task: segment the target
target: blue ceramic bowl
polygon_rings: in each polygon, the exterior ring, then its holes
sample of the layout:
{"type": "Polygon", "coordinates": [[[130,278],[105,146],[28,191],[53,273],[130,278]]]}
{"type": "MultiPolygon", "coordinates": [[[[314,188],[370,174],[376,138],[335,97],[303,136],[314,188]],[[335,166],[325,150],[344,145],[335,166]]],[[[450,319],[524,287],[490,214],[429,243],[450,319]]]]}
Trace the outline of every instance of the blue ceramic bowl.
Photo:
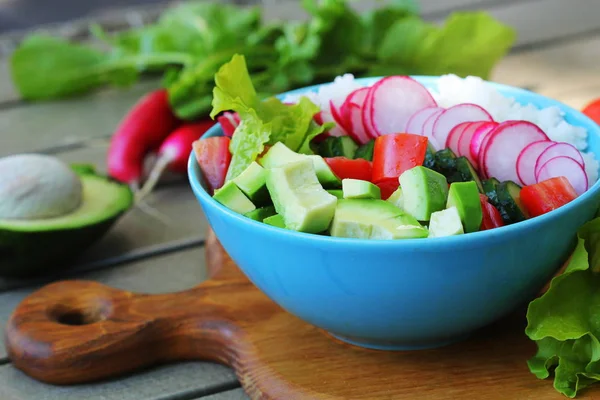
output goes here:
{"type": "MultiPolygon", "coordinates": [[[[519,223],[491,230],[443,238],[376,241],[329,237],[281,229],[257,222],[227,209],[209,196],[193,153],[189,160],[189,182],[213,230],[227,252],[252,282],[275,302],[290,313],[344,341],[368,348],[394,350],[429,348],[443,345],[465,338],[470,333],[504,316],[516,307],[532,299],[569,256],[574,247],[577,229],[593,217],[600,203],[600,181],[574,201],[548,214],[519,223]]],[[[539,107],[557,106],[564,111],[567,122],[587,128],[589,148],[598,156],[600,152],[600,128],[583,114],[559,102],[525,90],[494,83],[498,90],[522,103],[531,103],[539,107]]],[[[416,76],[417,80],[428,87],[436,87],[437,78],[416,76]]],[[[204,137],[217,136],[223,133],[217,124],[204,137]]],[[[314,86],[290,92],[297,93],[315,90],[314,86]]],[[[379,78],[362,79],[365,84],[370,84],[379,78]]]]}

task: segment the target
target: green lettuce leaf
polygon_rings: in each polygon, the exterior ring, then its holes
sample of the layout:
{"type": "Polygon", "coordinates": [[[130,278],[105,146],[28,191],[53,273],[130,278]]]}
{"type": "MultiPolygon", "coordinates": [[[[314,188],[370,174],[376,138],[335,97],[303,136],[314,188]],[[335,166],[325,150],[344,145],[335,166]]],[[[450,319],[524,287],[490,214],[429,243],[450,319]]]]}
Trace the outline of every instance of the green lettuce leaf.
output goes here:
{"type": "Polygon", "coordinates": [[[528,337],[536,342],[538,349],[537,354],[528,361],[529,370],[540,379],[546,379],[554,372],[554,386],[557,391],[571,398],[575,397],[580,390],[600,380],[600,281],[600,277],[592,267],[597,267],[598,252],[600,241],[600,217],[583,225],[578,232],[578,242],[565,271],[552,279],[549,289],[540,297],[531,302],[528,308],[527,317],[528,324],[525,331],[528,337]]]}
{"type": "Polygon", "coordinates": [[[226,177],[226,182],[236,177],[246,169],[257,157],[264,149],[264,145],[268,142],[272,132],[272,126],[270,123],[264,124],[256,114],[251,108],[241,121],[237,128],[230,144],[230,150],[232,157],[226,177]]]}

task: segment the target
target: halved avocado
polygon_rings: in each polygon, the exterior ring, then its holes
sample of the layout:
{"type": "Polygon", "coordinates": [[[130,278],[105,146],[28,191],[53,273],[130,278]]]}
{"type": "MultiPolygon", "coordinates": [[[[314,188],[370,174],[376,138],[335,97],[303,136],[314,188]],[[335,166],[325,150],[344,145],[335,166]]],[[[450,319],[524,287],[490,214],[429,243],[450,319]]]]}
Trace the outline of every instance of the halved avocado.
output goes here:
{"type": "Polygon", "coordinates": [[[67,214],[49,218],[27,219],[0,219],[0,275],[16,277],[25,277],[45,273],[67,267],[69,263],[105,234],[125,211],[130,208],[134,200],[133,194],[129,187],[114,181],[107,177],[96,174],[92,167],[84,165],[73,165],[72,169],[82,181],[82,200],[79,206],[67,214]]]}

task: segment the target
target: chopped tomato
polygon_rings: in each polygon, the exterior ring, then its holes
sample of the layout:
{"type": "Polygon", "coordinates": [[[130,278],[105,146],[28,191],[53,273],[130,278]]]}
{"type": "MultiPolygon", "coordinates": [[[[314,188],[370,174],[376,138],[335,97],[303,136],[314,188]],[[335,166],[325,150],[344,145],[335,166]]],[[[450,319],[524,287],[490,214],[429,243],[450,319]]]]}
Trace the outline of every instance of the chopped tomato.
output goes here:
{"type": "Polygon", "coordinates": [[[520,193],[521,202],[531,217],[539,216],[562,206],[577,198],[577,194],[570,182],[564,176],[556,177],[531,185],[523,187],[520,193]]]}
{"type": "Polygon", "coordinates": [[[383,200],[387,200],[398,188],[399,187],[399,183],[398,179],[390,179],[382,181],[381,181],[375,184],[380,188],[381,192],[381,197],[383,200]]]}
{"type": "Polygon", "coordinates": [[[193,149],[198,163],[203,175],[212,191],[213,191],[223,186],[228,169],[232,158],[229,149],[231,138],[224,136],[220,136],[196,140],[193,144],[193,149]]]}
{"type": "Polygon", "coordinates": [[[373,159],[373,182],[379,182],[391,179],[397,179],[404,171],[423,164],[427,148],[428,139],[423,136],[412,134],[401,133],[399,134],[387,134],[376,138],[374,146],[373,159]]]}
{"type": "Polygon", "coordinates": [[[239,114],[230,112],[226,112],[217,118],[217,120],[221,126],[224,135],[228,137],[232,137],[236,129],[240,122],[239,114]]]}
{"type": "Polygon", "coordinates": [[[483,216],[481,225],[479,230],[487,230],[499,227],[504,226],[504,223],[500,213],[493,205],[488,202],[488,197],[480,193],[480,199],[482,208],[483,216]]]}
{"type": "Polygon", "coordinates": [[[336,176],[337,176],[341,179],[345,179],[347,178],[363,180],[370,182],[372,177],[372,163],[363,159],[349,159],[345,157],[333,157],[331,158],[325,158],[325,160],[336,176]]]}
{"type": "Polygon", "coordinates": [[[595,122],[600,125],[600,98],[598,98],[591,102],[584,108],[582,112],[595,122]]]}

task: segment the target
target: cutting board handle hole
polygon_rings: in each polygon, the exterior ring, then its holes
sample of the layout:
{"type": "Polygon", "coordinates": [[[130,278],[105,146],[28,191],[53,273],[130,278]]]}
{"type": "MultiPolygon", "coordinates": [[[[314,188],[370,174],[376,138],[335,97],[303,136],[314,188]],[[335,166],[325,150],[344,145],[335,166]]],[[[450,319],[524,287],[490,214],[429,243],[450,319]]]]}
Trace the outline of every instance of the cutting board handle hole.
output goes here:
{"type": "Polygon", "coordinates": [[[51,320],[63,325],[78,326],[88,325],[105,320],[110,315],[111,309],[108,305],[96,302],[89,304],[82,303],[73,301],[75,302],[62,302],[50,308],[49,315],[51,320]]]}

